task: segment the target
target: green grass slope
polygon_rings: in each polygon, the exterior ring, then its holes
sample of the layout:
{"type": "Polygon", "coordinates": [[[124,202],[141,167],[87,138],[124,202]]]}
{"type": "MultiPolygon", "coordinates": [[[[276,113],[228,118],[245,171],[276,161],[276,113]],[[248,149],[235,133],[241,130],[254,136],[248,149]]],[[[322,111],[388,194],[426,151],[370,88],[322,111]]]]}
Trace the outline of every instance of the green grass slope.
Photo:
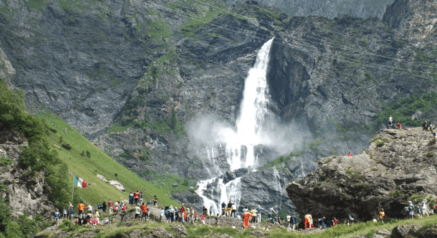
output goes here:
{"type": "Polygon", "coordinates": [[[154,195],[158,195],[159,204],[166,205],[178,205],[178,203],[171,199],[165,191],[146,181],[114,160],[90,142],[77,131],[60,118],[46,108],[37,114],[37,117],[44,119],[50,127],[57,131],[49,135],[49,144],[58,152],[60,159],[68,165],[70,173],[65,175],[69,178],[71,188],[68,190],[72,192],[74,188],[74,200],[75,206],[80,198],[94,206],[110,199],[115,200],[128,200],[128,195],[130,191],[139,190],[143,192],[145,201],[152,199],[154,195]],[[118,190],[114,187],[106,183],[97,177],[96,174],[101,174],[109,180],[117,180],[125,187],[126,193],[118,190]],[[83,189],[77,187],[73,187],[73,177],[72,173],[84,179],[91,184],[91,187],[83,189]],[[62,147],[62,144],[69,144],[72,148],[68,150],[62,147]],[[80,155],[83,152],[90,151],[90,157],[80,155]],[[60,143],[60,137],[62,137],[62,143],[60,143]]]}

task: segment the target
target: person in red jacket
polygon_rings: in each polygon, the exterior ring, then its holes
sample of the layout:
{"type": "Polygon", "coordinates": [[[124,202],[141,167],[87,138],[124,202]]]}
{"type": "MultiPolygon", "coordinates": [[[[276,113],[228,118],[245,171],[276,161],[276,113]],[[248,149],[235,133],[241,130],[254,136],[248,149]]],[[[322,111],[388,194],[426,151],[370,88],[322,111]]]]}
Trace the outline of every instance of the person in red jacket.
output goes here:
{"type": "Polygon", "coordinates": [[[338,224],[338,218],[337,220],[334,216],[334,226],[335,228],[338,224]]]}
{"type": "Polygon", "coordinates": [[[181,222],[184,223],[185,221],[184,215],[185,209],[184,204],[181,204],[181,207],[179,211],[181,215],[181,222]]]}
{"type": "Polygon", "coordinates": [[[87,186],[87,183],[84,179],[82,183],[82,187],[84,190],[87,186]]]}

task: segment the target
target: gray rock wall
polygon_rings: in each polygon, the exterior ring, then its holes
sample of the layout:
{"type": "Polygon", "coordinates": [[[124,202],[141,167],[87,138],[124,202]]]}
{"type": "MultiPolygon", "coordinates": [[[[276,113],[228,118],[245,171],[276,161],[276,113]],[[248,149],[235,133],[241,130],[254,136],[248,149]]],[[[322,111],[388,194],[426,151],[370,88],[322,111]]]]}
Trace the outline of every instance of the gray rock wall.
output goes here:
{"type": "MultiPolygon", "coordinates": [[[[373,0],[330,0],[332,1],[324,0],[257,0],[251,2],[257,2],[262,5],[272,7],[280,11],[282,11],[292,16],[320,16],[332,19],[336,17],[344,17],[348,15],[353,17],[366,18],[376,17],[382,19],[386,9],[387,5],[393,4],[394,0],[385,0],[381,1],[373,0]]],[[[226,4],[230,5],[241,2],[246,2],[246,0],[227,0],[226,4]]]]}

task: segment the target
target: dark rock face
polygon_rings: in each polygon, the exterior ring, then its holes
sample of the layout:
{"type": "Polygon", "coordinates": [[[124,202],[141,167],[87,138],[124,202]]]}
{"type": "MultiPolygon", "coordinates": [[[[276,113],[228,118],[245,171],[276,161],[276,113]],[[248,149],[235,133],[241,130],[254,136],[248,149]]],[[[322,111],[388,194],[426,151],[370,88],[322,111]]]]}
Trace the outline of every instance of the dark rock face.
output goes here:
{"type": "MultiPolygon", "coordinates": [[[[268,0],[258,0],[254,1],[250,1],[254,4],[258,4],[275,8],[292,16],[320,16],[332,19],[336,17],[344,17],[347,15],[360,18],[368,18],[375,17],[382,19],[384,13],[388,4],[394,3],[394,0],[385,0],[381,1],[371,0],[337,0],[329,1],[307,0],[278,0],[274,1],[268,0]]],[[[227,0],[226,4],[231,5],[240,2],[247,2],[244,0],[227,0]]]]}
{"type": "Polygon", "coordinates": [[[351,214],[358,220],[370,220],[376,217],[377,212],[382,208],[385,210],[387,217],[395,218],[401,218],[405,217],[404,207],[408,204],[410,197],[415,194],[422,195],[422,199],[435,199],[436,189],[434,185],[437,178],[435,170],[436,163],[435,154],[437,148],[430,131],[424,131],[420,128],[411,128],[406,130],[387,129],[379,132],[367,150],[361,154],[354,156],[329,157],[319,161],[319,168],[297,183],[290,183],[286,189],[291,200],[296,206],[296,211],[300,213],[302,217],[308,213],[316,217],[331,217],[344,218],[351,214]]]}

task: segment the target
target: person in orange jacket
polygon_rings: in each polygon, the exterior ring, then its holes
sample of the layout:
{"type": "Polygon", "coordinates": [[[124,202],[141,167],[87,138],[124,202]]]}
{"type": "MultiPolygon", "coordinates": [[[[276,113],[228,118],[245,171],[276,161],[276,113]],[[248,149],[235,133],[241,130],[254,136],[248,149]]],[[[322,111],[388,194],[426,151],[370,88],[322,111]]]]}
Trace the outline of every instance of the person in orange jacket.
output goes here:
{"type": "Polygon", "coordinates": [[[81,201],[78,206],[79,216],[83,214],[85,206],[82,201],[81,201]]]}
{"type": "Polygon", "coordinates": [[[245,229],[248,228],[249,224],[249,221],[252,216],[252,214],[248,211],[242,215],[243,219],[243,226],[245,229]]]}
{"type": "Polygon", "coordinates": [[[338,218],[337,220],[334,216],[334,226],[335,228],[338,224],[338,218]]]}
{"type": "Polygon", "coordinates": [[[134,198],[135,204],[138,204],[139,200],[139,191],[137,190],[134,194],[134,198]]]}

